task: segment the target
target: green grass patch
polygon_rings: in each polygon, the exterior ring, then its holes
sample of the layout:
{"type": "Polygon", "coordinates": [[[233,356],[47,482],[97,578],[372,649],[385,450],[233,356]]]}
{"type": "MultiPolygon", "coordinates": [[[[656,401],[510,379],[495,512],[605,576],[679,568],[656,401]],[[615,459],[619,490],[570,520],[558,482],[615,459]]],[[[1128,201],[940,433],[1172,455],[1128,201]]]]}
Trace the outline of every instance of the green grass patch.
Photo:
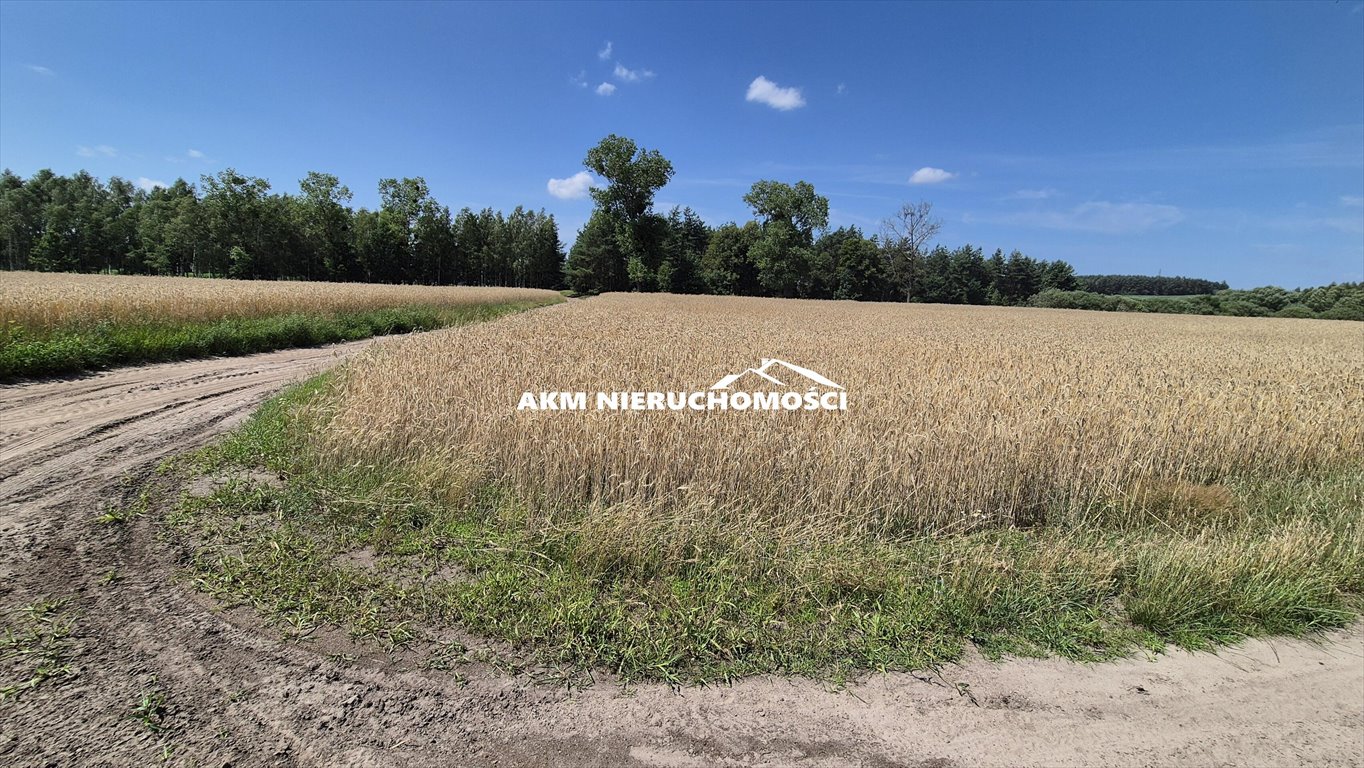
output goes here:
{"type": "Polygon", "coordinates": [[[38,336],[17,327],[0,331],[0,383],[20,378],[67,374],[116,366],[216,356],[231,356],[357,340],[387,334],[427,330],[485,320],[544,305],[541,301],[455,306],[408,306],[347,313],[293,314],[252,318],[231,318],[205,323],[154,323],[122,324],[106,322],[58,329],[38,336]]]}
{"type": "Polygon", "coordinates": [[[611,549],[584,529],[529,532],[514,500],[490,486],[471,504],[454,506],[421,489],[420,478],[396,468],[321,469],[307,452],[305,404],[326,391],[326,375],[275,398],[231,438],[180,463],[180,470],[236,477],[208,496],[185,495],[172,505],[166,522],[185,550],[188,576],[197,587],[228,603],[250,605],[290,634],[333,625],[392,648],[452,625],[504,643],[536,663],[616,672],[625,677],[702,683],[769,671],[840,679],[863,670],[925,670],[958,659],[970,643],[990,656],[1055,654],[1076,660],[1102,660],[1171,643],[1199,649],[1263,634],[1297,635],[1347,625],[1358,613],[1364,588],[1364,531],[1356,511],[1364,506],[1364,471],[1355,466],[1318,478],[1249,479],[1228,483],[1223,491],[1236,511],[1178,527],[1156,513],[1125,525],[986,530],[963,535],[870,538],[784,547],[758,529],[742,556],[720,542],[672,563],[611,549]],[[265,468],[282,482],[262,482],[239,470],[265,468]]]}
{"type": "Polygon", "coordinates": [[[0,702],[17,697],[44,684],[47,680],[64,680],[77,676],[80,672],[70,659],[75,655],[72,638],[76,626],[76,618],[70,609],[66,598],[48,599],[44,598],[4,614],[0,628],[0,702]]]}

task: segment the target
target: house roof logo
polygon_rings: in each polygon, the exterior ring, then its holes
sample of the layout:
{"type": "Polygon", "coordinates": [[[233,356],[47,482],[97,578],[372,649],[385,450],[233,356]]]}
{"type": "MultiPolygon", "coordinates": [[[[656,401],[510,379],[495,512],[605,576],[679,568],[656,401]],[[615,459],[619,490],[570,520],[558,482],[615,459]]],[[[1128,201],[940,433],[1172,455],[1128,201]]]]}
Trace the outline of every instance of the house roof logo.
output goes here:
{"type": "Polygon", "coordinates": [[[711,390],[726,390],[745,377],[762,379],[770,384],[783,387],[794,386],[778,378],[779,375],[790,380],[790,374],[794,374],[822,386],[840,390],[844,388],[821,374],[810,369],[781,360],[764,358],[756,369],[752,367],[738,373],[726,375],[710,387],[711,390]]]}

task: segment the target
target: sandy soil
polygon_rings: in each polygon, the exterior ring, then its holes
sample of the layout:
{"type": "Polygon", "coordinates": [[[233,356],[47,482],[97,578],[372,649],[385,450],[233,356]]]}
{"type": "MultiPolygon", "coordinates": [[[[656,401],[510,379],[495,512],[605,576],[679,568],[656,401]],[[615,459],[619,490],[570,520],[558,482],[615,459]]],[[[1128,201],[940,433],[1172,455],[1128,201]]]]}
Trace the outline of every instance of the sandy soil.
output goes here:
{"type": "Polygon", "coordinates": [[[0,765],[193,764],[197,765],[740,766],[1173,765],[1364,766],[1364,624],[1312,644],[1299,641],[1251,642],[1218,655],[1177,653],[1095,666],[1053,660],[969,661],[936,677],[896,674],[870,677],[840,692],[816,681],[754,678],[732,686],[675,690],[659,685],[621,687],[605,677],[583,690],[543,684],[526,675],[486,674],[461,682],[451,674],[372,658],[339,659],[257,627],[246,610],[221,611],[176,578],[175,556],[146,517],[113,527],[95,522],[103,504],[127,501],[157,459],[202,443],[245,417],[269,392],[368,345],[360,344],[126,369],[78,379],[0,387],[0,607],[9,613],[39,598],[67,597],[76,623],[68,654],[80,672],[0,703],[0,765]],[[154,732],[128,715],[142,691],[153,687],[165,694],[164,732],[154,732]]]}

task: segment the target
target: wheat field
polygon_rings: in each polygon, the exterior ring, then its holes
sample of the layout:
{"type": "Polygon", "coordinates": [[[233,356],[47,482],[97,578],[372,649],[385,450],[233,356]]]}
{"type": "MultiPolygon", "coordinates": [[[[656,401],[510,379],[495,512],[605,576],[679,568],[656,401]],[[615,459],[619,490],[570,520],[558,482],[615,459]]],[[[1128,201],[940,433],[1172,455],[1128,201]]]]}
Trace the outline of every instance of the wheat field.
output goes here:
{"type": "Polygon", "coordinates": [[[1053,653],[1092,661],[1173,642],[1199,649],[1260,634],[1301,633],[1348,624],[1360,611],[1364,579],[1364,328],[1346,322],[1092,313],[1079,311],[626,294],[611,294],[376,345],[338,370],[278,397],[204,463],[205,467],[263,467],[285,480],[279,488],[243,479],[208,500],[184,501],[168,521],[190,544],[195,582],[222,599],[250,602],[285,627],[331,624],[386,642],[454,629],[497,638],[545,663],[607,668],[629,677],[716,680],[757,672],[846,673],[867,669],[922,669],[958,658],[969,641],[987,653],[1053,653]],[[812,386],[846,397],[846,410],[710,410],[691,407],[737,375],[729,396],[812,386]],[[597,392],[616,402],[685,393],[686,408],[599,410],[597,392]],[[582,408],[541,410],[546,393],[582,394],[582,408]],[[796,365],[820,378],[798,377],[764,359],[796,365]]]}
{"type": "Polygon", "coordinates": [[[101,323],[126,324],[211,322],[226,319],[258,318],[295,313],[327,313],[356,312],[404,306],[426,305],[446,307],[523,302],[544,302],[558,298],[555,291],[494,287],[445,287],[289,281],[252,281],[205,278],[98,275],[4,271],[0,273],[0,328],[18,327],[39,334],[55,330],[101,323]]]}
{"type": "Polygon", "coordinates": [[[712,297],[607,295],[489,324],[429,334],[384,347],[350,365],[313,409],[323,417],[310,440],[334,464],[408,468],[451,501],[462,502],[489,485],[511,494],[526,527],[547,530],[564,527],[675,557],[718,537],[737,547],[758,532],[794,543],[857,536],[889,537],[1047,523],[1068,528],[1121,525],[1133,516],[1236,516],[1223,484],[1242,477],[1298,477],[1361,465],[1364,454],[1364,328],[1344,322],[1217,318],[712,297]],[[720,377],[775,357],[817,370],[846,388],[848,409],[841,412],[518,411],[522,391],[704,390],[720,377]]]}

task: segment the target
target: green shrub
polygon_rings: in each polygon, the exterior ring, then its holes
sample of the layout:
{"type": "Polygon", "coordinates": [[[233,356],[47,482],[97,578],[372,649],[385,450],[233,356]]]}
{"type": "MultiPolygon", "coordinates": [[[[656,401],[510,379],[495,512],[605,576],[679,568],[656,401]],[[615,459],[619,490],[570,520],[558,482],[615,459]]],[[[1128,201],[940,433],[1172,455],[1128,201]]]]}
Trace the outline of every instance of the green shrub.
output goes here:
{"type": "Polygon", "coordinates": [[[1251,301],[1243,299],[1234,299],[1221,302],[1221,314],[1242,317],[1261,317],[1270,315],[1269,310],[1251,301]]]}
{"type": "Polygon", "coordinates": [[[1303,304],[1293,303],[1285,306],[1281,309],[1274,313],[1274,317],[1287,318],[1301,318],[1306,319],[1315,318],[1317,315],[1311,308],[1303,304]]]}
{"type": "Polygon", "coordinates": [[[1364,321],[1364,298],[1354,295],[1347,295],[1339,300],[1329,309],[1320,313],[1320,317],[1324,319],[1364,321]]]}

